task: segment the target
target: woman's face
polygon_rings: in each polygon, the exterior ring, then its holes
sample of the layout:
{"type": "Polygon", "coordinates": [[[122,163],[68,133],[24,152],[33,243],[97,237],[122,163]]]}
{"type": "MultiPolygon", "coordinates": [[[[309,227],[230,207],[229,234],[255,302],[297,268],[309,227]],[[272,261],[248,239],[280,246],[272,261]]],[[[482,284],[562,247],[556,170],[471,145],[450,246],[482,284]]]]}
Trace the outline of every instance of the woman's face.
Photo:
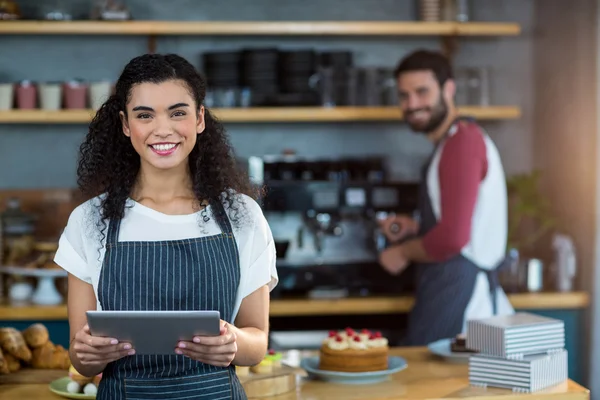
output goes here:
{"type": "Polygon", "coordinates": [[[130,138],[133,146],[141,158],[142,167],[151,167],[162,170],[166,170],[187,165],[187,159],[196,143],[197,137],[204,129],[204,110],[202,106],[198,115],[195,102],[190,93],[185,82],[180,80],[170,80],[158,84],[150,83],[144,83],[134,86],[131,90],[130,100],[126,106],[127,110],[127,118],[122,111],[121,116],[124,134],[130,138]]]}

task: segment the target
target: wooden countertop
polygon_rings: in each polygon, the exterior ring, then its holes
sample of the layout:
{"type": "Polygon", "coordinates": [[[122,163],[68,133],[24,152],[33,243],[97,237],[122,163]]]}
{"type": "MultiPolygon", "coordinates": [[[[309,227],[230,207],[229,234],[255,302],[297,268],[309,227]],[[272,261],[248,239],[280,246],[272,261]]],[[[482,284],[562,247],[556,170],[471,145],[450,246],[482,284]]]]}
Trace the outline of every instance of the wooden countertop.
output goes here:
{"type": "MultiPolygon", "coordinates": [[[[271,310],[269,314],[273,317],[325,315],[387,314],[402,313],[409,312],[415,302],[412,296],[389,296],[385,297],[373,296],[374,297],[331,299],[273,299],[270,304],[271,310]]],[[[508,296],[515,309],[578,309],[587,307],[589,303],[589,293],[581,292],[555,293],[548,292],[546,293],[530,293],[512,294],[508,296]]],[[[37,306],[33,305],[21,306],[0,305],[0,320],[38,320],[42,321],[67,319],[67,310],[66,305],[50,306],[37,306]]]]}
{"type": "MultiPolygon", "coordinates": [[[[531,394],[514,394],[510,390],[490,388],[471,388],[468,383],[468,365],[450,364],[431,356],[425,348],[414,348],[396,348],[391,350],[391,354],[404,357],[409,365],[406,369],[395,374],[385,382],[366,385],[343,385],[311,380],[299,377],[297,391],[269,398],[273,400],[292,400],[309,399],[313,400],[330,399],[370,400],[381,399],[451,399],[492,400],[511,399],[534,400],[550,399],[573,400],[589,400],[589,390],[570,380],[545,390],[531,394]]],[[[24,384],[20,385],[6,384],[0,387],[0,398],[7,400],[35,399],[40,400],[58,400],[61,398],[49,391],[47,384],[24,384]]],[[[314,355],[310,352],[303,352],[302,356],[314,355]]]]}

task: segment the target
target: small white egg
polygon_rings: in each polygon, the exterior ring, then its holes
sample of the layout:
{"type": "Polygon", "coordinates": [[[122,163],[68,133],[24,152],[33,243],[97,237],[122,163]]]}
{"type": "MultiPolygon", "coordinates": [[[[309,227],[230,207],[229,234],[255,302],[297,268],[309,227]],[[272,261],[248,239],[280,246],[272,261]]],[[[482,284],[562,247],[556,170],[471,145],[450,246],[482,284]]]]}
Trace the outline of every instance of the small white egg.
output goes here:
{"type": "Polygon", "coordinates": [[[96,395],[97,393],[97,387],[92,383],[88,383],[84,388],[83,392],[87,395],[96,395]]]}
{"type": "Polygon", "coordinates": [[[72,393],[79,393],[81,388],[81,387],[78,383],[74,381],[70,381],[67,385],[66,390],[67,388],[67,392],[72,393]]]}

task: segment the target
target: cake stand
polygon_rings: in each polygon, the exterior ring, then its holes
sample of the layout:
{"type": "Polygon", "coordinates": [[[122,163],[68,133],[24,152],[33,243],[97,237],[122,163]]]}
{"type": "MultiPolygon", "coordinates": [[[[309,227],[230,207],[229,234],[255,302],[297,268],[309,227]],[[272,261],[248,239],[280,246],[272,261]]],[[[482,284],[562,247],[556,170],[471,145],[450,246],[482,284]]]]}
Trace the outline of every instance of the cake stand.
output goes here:
{"type": "Polygon", "coordinates": [[[61,269],[45,269],[16,267],[4,266],[0,268],[0,272],[12,275],[26,277],[34,277],[38,278],[38,283],[32,297],[32,303],[39,305],[55,305],[63,303],[63,298],[57,289],[54,282],[55,278],[67,277],[67,272],[61,269]]]}

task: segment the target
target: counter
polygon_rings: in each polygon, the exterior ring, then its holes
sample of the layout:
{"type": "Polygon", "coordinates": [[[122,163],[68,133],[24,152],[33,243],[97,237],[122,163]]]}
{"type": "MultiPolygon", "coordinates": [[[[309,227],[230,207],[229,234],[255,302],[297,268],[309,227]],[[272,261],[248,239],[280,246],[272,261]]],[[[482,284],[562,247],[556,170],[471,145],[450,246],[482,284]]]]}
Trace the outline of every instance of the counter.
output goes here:
{"type": "MultiPolygon", "coordinates": [[[[408,368],[395,374],[388,380],[382,383],[366,385],[343,385],[311,380],[299,377],[297,391],[268,398],[272,400],[293,400],[308,399],[313,400],[350,399],[354,400],[397,399],[454,399],[489,400],[514,399],[533,400],[550,399],[573,400],[589,400],[589,391],[573,381],[567,381],[556,386],[533,394],[514,394],[509,390],[491,388],[487,389],[468,387],[468,365],[450,364],[430,355],[426,348],[393,348],[391,354],[403,357],[407,360],[408,368]]],[[[7,400],[35,399],[40,400],[58,400],[62,398],[51,393],[46,384],[25,384],[21,385],[0,385],[0,398],[7,400]]],[[[302,352],[303,356],[313,355],[313,352],[302,352]]]]}
{"type": "MultiPolygon", "coordinates": [[[[383,314],[406,313],[412,309],[415,299],[411,296],[371,296],[367,297],[332,299],[272,299],[270,303],[270,317],[276,317],[331,315],[383,314]]],[[[589,303],[589,295],[584,292],[569,292],[563,293],[544,292],[540,293],[521,293],[507,295],[515,309],[539,310],[565,310],[586,308],[589,303]]],[[[7,305],[0,305],[0,321],[36,320],[38,321],[67,320],[67,310],[66,305],[50,306],[37,306],[33,305],[16,307],[7,305]]]]}
{"type": "MultiPolygon", "coordinates": [[[[341,328],[346,326],[344,321],[348,318],[364,319],[373,316],[389,320],[400,314],[405,314],[412,309],[414,302],[413,296],[375,296],[334,299],[282,298],[273,298],[270,303],[270,315],[273,325],[283,324],[292,319],[303,331],[307,325],[298,322],[300,318],[309,319],[329,319],[329,316],[337,318],[343,325],[336,327],[341,328]]],[[[579,382],[585,381],[584,365],[587,356],[584,342],[580,339],[586,336],[585,311],[589,304],[589,294],[584,292],[568,292],[562,293],[543,292],[510,294],[509,299],[515,308],[520,311],[527,311],[564,321],[566,332],[566,347],[569,353],[569,377],[579,382]]],[[[66,305],[50,306],[37,306],[33,305],[16,307],[0,304],[0,326],[11,326],[21,330],[35,322],[43,322],[49,330],[51,339],[56,343],[67,347],[69,334],[66,305]]],[[[355,326],[366,326],[367,322],[356,322],[355,326]]],[[[369,325],[370,328],[378,325],[369,325]]]]}

